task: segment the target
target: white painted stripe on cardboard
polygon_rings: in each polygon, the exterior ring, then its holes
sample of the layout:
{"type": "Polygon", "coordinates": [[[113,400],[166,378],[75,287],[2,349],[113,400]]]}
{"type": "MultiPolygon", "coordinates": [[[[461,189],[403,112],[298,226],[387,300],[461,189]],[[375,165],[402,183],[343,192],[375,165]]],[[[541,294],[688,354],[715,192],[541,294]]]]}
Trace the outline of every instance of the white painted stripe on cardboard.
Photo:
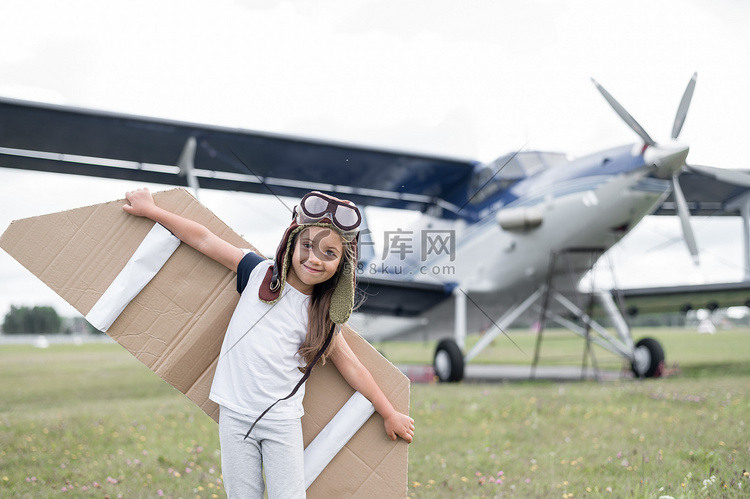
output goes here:
{"type": "Polygon", "coordinates": [[[356,391],[346,403],[308,446],[304,452],[305,481],[306,489],[311,485],[329,463],[374,413],[375,409],[371,402],[360,393],[356,391]]]}
{"type": "Polygon", "coordinates": [[[129,261],[86,316],[86,320],[99,330],[106,331],[128,305],[151,280],[163,266],[180,244],[180,240],[157,222],[141,243],[129,261]]]}

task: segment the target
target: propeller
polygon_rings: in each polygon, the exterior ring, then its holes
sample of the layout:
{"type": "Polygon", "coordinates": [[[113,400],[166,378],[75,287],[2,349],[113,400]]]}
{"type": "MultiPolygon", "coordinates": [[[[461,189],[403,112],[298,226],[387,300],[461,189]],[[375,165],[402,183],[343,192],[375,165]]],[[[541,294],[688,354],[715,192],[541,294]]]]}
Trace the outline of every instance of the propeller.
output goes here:
{"type": "Polygon", "coordinates": [[[671,137],[674,141],[677,139],[680,133],[686,117],[691,101],[697,78],[697,72],[693,74],[693,75],[687,86],[680,103],[678,109],[673,126],[671,137]]]}
{"type": "Polygon", "coordinates": [[[663,143],[656,143],[645,130],[625,109],[619,102],[597,82],[592,79],[594,84],[610,105],[621,118],[643,141],[646,147],[643,154],[645,161],[655,166],[657,175],[661,177],[670,179],[677,212],[682,228],[686,243],[696,265],[700,262],[697,245],[690,221],[690,212],[679,182],[679,175],[687,165],[686,160],[689,151],[689,147],[677,141],[689,109],[697,78],[697,73],[694,73],[681,99],[675,118],[670,141],[663,143]]]}
{"type": "Polygon", "coordinates": [[[644,143],[650,146],[655,146],[656,143],[633,117],[619,103],[611,94],[595,80],[592,77],[592,81],[610,105],[630,128],[643,139],[644,143]]]}
{"type": "Polygon", "coordinates": [[[686,243],[696,265],[699,263],[698,250],[695,238],[692,229],[690,221],[690,213],[688,207],[678,180],[679,172],[674,172],[672,176],[672,182],[673,194],[677,207],[677,211],[682,227],[686,243]]]}

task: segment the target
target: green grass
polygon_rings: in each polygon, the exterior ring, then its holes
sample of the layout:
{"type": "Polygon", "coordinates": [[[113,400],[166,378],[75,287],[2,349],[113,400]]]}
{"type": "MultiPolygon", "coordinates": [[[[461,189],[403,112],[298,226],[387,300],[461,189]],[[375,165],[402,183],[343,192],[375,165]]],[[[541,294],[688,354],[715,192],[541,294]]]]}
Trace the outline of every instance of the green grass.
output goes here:
{"type": "MultiPolygon", "coordinates": [[[[750,435],[750,371],[746,364],[748,331],[721,331],[710,337],[685,331],[657,330],[638,333],[655,337],[664,344],[669,364],[679,363],[681,375],[657,380],[571,383],[532,382],[497,384],[412,384],[411,413],[417,424],[417,438],[409,448],[409,494],[411,498],[470,497],[746,497],[750,488],[750,435]]],[[[18,346],[0,347],[0,497],[160,497],[223,497],[216,425],[200,410],[116,345],[80,346],[54,346],[44,350],[18,346]]],[[[378,345],[393,361],[420,362],[423,349],[429,362],[433,346],[385,344],[378,345]]],[[[497,338],[494,359],[486,352],[484,361],[528,362],[506,338],[497,338]]],[[[513,333],[512,338],[532,356],[533,336],[513,333]]],[[[567,346],[550,341],[549,357],[567,346]]]]}
{"type": "Polygon", "coordinates": [[[29,347],[1,347],[0,355],[0,497],[53,497],[65,494],[69,496],[116,497],[224,497],[220,477],[220,457],[215,423],[181,394],[165,383],[118,345],[89,345],[85,346],[54,346],[43,351],[29,347]]]}
{"type": "Polygon", "coordinates": [[[413,388],[412,413],[418,423],[418,439],[410,448],[411,497],[615,497],[747,497],[750,484],[746,471],[750,467],[749,440],[746,427],[750,413],[750,381],[731,378],[716,378],[704,381],[669,379],[644,382],[634,380],[612,384],[577,383],[571,384],[528,383],[509,385],[424,385],[413,388]],[[713,483],[703,484],[714,476],[713,483]]]}
{"type": "MultiPolygon", "coordinates": [[[[698,334],[690,329],[674,328],[643,328],[634,331],[635,342],[644,337],[653,337],[661,343],[665,352],[667,366],[678,366],[683,376],[696,377],[707,375],[750,375],[750,363],[747,355],[750,351],[750,328],[740,328],[729,330],[720,330],[714,335],[698,334]]],[[[537,335],[526,330],[510,330],[507,337],[500,335],[471,362],[481,364],[496,363],[530,365],[533,359],[537,340],[537,335]]],[[[544,333],[540,349],[539,365],[567,365],[580,366],[583,360],[584,344],[582,338],[566,330],[548,329],[544,333]]],[[[394,342],[379,342],[374,346],[395,364],[431,364],[436,343],[420,341],[394,342]]],[[[592,345],[592,351],[599,368],[612,369],[629,368],[629,364],[621,358],[598,346],[592,345]]],[[[479,335],[469,335],[467,339],[467,352],[480,340],[479,335]]]]}

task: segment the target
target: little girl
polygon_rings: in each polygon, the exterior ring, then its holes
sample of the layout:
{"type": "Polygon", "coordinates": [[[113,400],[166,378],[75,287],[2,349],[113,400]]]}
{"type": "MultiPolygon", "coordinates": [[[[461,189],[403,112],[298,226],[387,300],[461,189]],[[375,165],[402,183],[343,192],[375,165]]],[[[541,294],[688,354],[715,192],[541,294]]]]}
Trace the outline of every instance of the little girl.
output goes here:
{"type": "Polygon", "coordinates": [[[209,398],[220,405],[219,431],[224,485],[230,498],[262,498],[264,493],[264,470],[270,498],[305,498],[301,418],[303,411],[304,382],[315,363],[330,359],[347,382],[371,401],[384,420],[386,434],[393,440],[400,437],[411,443],[414,433],[414,420],[395,410],[369,372],[356,357],[343,336],[336,334],[352,313],[356,262],[356,241],[361,215],[354,204],[317,192],[308,193],[294,210],[294,217],[278,248],[274,262],[226,242],[199,224],[158,207],[147,188],[126,193],[128,203],[122,207],[129,214],[147,217],[164,226],[183,242],[237,273],[237,287],[241,295],[225,336],[209,398]]]}

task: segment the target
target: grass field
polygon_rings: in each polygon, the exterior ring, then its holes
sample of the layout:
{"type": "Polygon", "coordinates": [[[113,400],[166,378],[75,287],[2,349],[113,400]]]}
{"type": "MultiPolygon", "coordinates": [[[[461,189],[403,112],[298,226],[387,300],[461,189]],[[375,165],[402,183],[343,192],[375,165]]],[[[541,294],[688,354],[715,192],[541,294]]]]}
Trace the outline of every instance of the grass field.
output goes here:
{"type": "MultiPolygon", "coordinates": [[[[748,330],[720,331],[712,337],[681,330],[637,331],[658,338],[665,347],[668,364],[679,363],[679,374],[668,378],[644,381],[629,379],[604,383],[427,384],[412,384],[411,413],[417,424],[417,437],[409,449],[409,496],[413,498],[466,497],[747,497],[750,493],[750,372],[748,330]]],[[[0,497],[223,497],[216,424],[117,345],[86,345],[82,346],[54,346],[44,350],[20,346],[0,346],[0,497]]],[[[521,350],[502,337],[481,357],[481,362],[527,363],[533,353],[534,337],[520,333],[511,335],[521,350]]],[[[418,343],[376,345],[395,363],[430,362],[433,345],[418,343]]],[[[543,345],[544,362],[580,363],[581,344],[552,339],[543,345]]],[[[599,363],[620,368],[620,359],[607,358],[597,349],[599,363]]]]}
{"type": "MultiPolygon", "coordinates": [[[[635,341],[645,337],[653,337],[660,341],[664,348],[668,366],[680,368],[685,376],[696,377],[718,374],[737,374],[750,376],[750,329],[721,330],[715,335],[698,334],[689,330],[662,328],[650,329],[644,328],[633,331],[635,341]]],[[[493,363],[529,365],[533,360],[537,337],[535,333],[514,330],[509,332],[510,339],[500,335],[474,359],[473,363],[493,363]]],[[[548,329],[544,333],[541,345],[539,365],[569,365],[580,366],[583,362],[584,342],[580,337],[566,330],[558,329],[548,329]]],[[[382,342],[374,345],[395,364],[431,364],[436,344],[432,342],[413,341],[409,342],[382,342]]],[[[629,365],[623,366],[623,359],[597,346],[592,346],[592,351],[598,366],[603,369],[629,369],[629,365]]],[[[467,351],[479,340],[479,335],[470,335],[467,339],[467,351]]]]}

